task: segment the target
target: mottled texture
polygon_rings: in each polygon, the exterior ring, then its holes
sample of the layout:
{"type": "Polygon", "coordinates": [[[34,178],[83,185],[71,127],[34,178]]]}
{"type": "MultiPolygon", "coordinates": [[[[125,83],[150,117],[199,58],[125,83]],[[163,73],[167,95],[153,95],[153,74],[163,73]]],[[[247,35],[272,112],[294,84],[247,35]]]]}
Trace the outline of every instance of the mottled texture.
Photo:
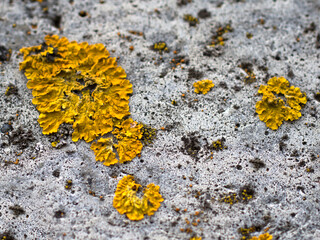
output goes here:
{"type": "Polygon", "coordinates": [[[201,236],[203,240],[220,239],[241,239],[239,228],[254,229],[246,238],[264,234],[265,228],[274,239],[295,240],[309,240],[320,239],[319,191],[320,149],[319,139],[320,129],[319,112],[320,72],[319,25],[320,3],[316,0],[178,0],[141,0],[121,1],[117,0],[89,1],[46,0],[41,3],[35,1],[1,0],[0,5],[0,46],[13,50],[9,61],[0,62],[0,127],[9,124],[12,128],[5,128],[5,133],[0,132],[0,238],[5,234],[12,239],[75,239],[178,240],[201,236]],[[61,124],[57,133],[44,136],[38,122],[39,113],[30,100],[34,97],[26,85],[28,80],[18,68],[24,57],[18,54],[20,48],[41,45],[47,34],[56,34],[78,42],[101,43],[108,49],[111,58],[118,57],[117,62],[125,71],[133,89],[129,103],[131,118],[158,130],[157,138],[141,151],[141,155],[128,162],[107,167],[96,161],[94,153],[85,141],[72,142],[73,127],[69,124],[61,124]],[[255,104],[262,99],[257,90],[274,76],[283,76],[294,86],[305,92],[308,99],[299,119],[283,123],[276,131],[269,129],[256,113],[255,104]],[[160,193],[164,199],[155,214],[133,222],[113,208],[113,200],[118,182],[126,175],[132,175],[142,187],[152,183],[160,187],[160,193]],[[216,86],[205,95],[194,93],[193,82],[210,78],[216,86]],[[219,200],[226,196],[242,196],[243,188],[255,191],[251,199],[230,204],[219,200]],[[186,13],[195,17],[205,8],[212,17],[200,18],[197,26],[190,26],[183,18],[186,13]],[[244,81],[248,73],[241,67],[250,62],[249,72],[256,76],[250,85],[244,81]],[[216,152],[212,147],[212,143],[223,138],[226,147],[216,152]],[[168,51],[153,51],[152,45],[165,41],[168,51]],[[11,83],[19,90],[9,95],[4,94],[11,83]],[[222,31],[229,23],[233,31],[222,31]],[[51,142],[59,142],[54,149],[51,142]],[[19,216],[11,209],[19,209],[19,216]],[[143,33],[136,35],[128,31],[143,33]]]}

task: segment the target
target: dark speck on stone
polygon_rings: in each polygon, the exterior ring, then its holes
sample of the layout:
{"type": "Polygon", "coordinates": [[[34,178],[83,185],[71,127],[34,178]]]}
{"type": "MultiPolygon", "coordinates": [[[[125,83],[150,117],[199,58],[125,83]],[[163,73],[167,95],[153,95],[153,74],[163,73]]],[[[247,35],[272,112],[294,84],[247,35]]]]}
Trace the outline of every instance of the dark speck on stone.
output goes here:
{"type": "Polygon", "coordinates": [[[8,49],[3,46],[0,46],[0,61],[8,61],[10,57],[10,53],[8,49]]]}
{"type": "Polygon", "coordinates": [[[13,213],[15,216],[19,216],[20,215],[25,214],[25,210],[21,207],[17,205],[13,205],[15,206],[10,206],[9,208],[13,213]]]}
{"type": "Polygon", "coordinates": [[[198,17],[204,19],[204,18],[208,18],[211,17],[211,13],[206,10],[207,9],[203,9],[198,12],[198,17]]]}
{"type": "Polygon", "coordinates": [[[9,131],[13,130],[13,128],[10,124],[6,123],[4,123],[1,128],[1,132],[4,133],[11,132],[9,131]]]}

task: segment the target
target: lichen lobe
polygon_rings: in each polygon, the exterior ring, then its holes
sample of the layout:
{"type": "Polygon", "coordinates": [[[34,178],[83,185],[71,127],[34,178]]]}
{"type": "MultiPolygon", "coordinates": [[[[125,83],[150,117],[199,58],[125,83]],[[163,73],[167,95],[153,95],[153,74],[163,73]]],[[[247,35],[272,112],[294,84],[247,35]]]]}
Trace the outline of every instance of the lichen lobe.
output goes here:
{"type": "Polygon", "coordinates": [[[152,183],[147,185],[147,186],[143,191],[143,197],[139,198],[136,194],[141,186],[140,184],[135,183],[133,176],[129,175],[122,178],[118,183],[113,202],[113,206],[117,209],[120,214],[125,214],[131,220],[139,220],[143,219],[145,214],[149,215],[149,216],[154,214],[160,206],[160,203],[164,200],[159,192],[160,187],[152,183]]]}

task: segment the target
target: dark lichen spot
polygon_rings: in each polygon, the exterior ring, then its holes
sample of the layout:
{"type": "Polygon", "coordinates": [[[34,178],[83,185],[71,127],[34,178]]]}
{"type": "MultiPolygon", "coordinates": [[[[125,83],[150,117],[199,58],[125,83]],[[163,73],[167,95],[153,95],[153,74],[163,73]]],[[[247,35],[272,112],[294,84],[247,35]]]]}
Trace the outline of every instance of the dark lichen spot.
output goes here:
{"type": "Polygon", "coordinates": [[[20,215],[25,214],[25,210],[21,207],[18,205],[13,205],[15,206],[10,206],[9,208],[13,213],[15,216],[19,216],[20,215]]]}
{"type": "Polygon", "coordinates": [[[55,218],[61,218],[65,217],[65,212],[61,210],[59,210],[55,212],[54,215],[55,218]]]}
{"type": "Polygon", "coordinates": [[[167,69],[163,69],[159,76],[161,78],[163,78],[167,75],[168,71],[167,69]]]}
{"type": "Polygon", "coordinates": [[[319,49],[320,47],[320,34],[319,32],[316,38],[316,44],[315,44],[317,49],[319,49]]]}
{"type": "Polygon", "coordinates": [[[249,161],[252,165],[253,165],[254,169],[259,170],[260,168],[264,168],[266,166],[264,162],[258,158],[256,158],[249,161]]]}
{"type": "Polygon", "coordinates": [[[48,18],[51,20],[52,27],[53,26],[58,29],[60,29],[61,25],[61,23],[62,17],[59,15],[53,15],[48,18]]]}
{"type": "Polygon", "coordinates": [[[18,88],[14,85],[10,83],[7,88],[6,92],[5,93],[6,96],[14,95],[18,95],[18,88]]]}
{"type": "Polygon", "coordinates": [[[201,148],[200,141],[199,143],[198,137],[193,134],[191,134],[187,136],[184,136],[180,139],[182,140],[184,145],[181,150],[186,153],[192,157],[196,157],[201,148]]]}
{"type": "Polygon", "coordinates": [[[232,89],[236,92],[237,92],[241,91],[241,87],[237,85],[233,86],[232,89]]]}
{"type": "Polygon", "coordinates": [[[288,70],[288,74],[287,74],[289,78],[294,78],[295,76],[295,75],[290,67],[288,70]]]}
{"type": "Polygon", "coordinates": [[[320,102],[320,92],[318,92],[314,94],[314,99],[320,102]]]}
{"type": "Polygon", "coordinates": [[[198,17],[203,19],[211,17],[211,13],[208,11],[206,10],[208,9],[201,9],[198,13],[198,17]]]}
{"type": "Polygon", "coordinates": [[[17,145],[20,150],[27,148],[35,139],[31,130],[26,130],[21,127],[18,128],[9,133],[9,142],[14,145],[17,145]]]}
{"type": "Polygon", "coordinates": [[[10,60],[11,52],[10,50],[9,50],[5,47],[1,45],[0,46],[0,62],[8,61],[10,60]]]}
{"type": "Polygon", "coordinates": [[[272,57],[276,60],[279,61],[281,60],[280,52],[278,52],[277,51],[276,56],[272,57]]]}
{"type": "Polygon", "coordinates": [[[199,79],[203,77],[203,72],[198,71],[194,68],[190,68],[188,71],[188,80],[195,79],[199,80],[199,79]]]}
{"type": "Polygon", "coordinates": [[[299,150],[294,150],[291,154],[290,156],[293,157],[298,157],[300,155],[298,151],[299,150]]]}
{"type": "Polygon", "coordinates": [[[220,87],[224,89],[228,89],[228,87],[226,83],[227,82],[221,82],[219,83],[219,87],[220,87]]]}
{"type": "Polygon", "coordinates": [[[79,16],[84,17],[85,17],[89,14],[87,12],[82,10],[82,11],[79,12],[79,16]]]}
{"type": "Polygon", "coordinates": [[[309,26],[304,29],[304,32],[305,34],[310,32],[314,32],[316,29],[316,25],[313,21],[309,26]]]}
{"type": "Polygon", "coordinates": [[[2,232],[4,233],[0,233],[0,239],[3,240],[16,240],[16,238],[14,238],[10,232],[2,232]]]}
{"type": "Polygon", "coordinates": [[[184,6],[192,2],[192,0],[177,0],[177,5],[181,7],[182,6],[184,6]]]}
{"type": "Polygon", "coordinates": [[[156,138],[157,130],[154,128],[153,128],[150,126],[143,124],[143,126],[141,130],[142,130],[142,135],[143,133],[141,140],[144,145],[148,145],[153,143],[153,142],[156,138]]]}
{"type": "Polygon", "coordinates": [[[4,123],[1,128],[1,132],[4,133],[6,133],[12,131],[13,129],[12,125],[7,123],[4,123]]]}
{"type": "Polygon", "coordinates": [[[60,175],[60,171],[61,170],[58,169],[54,170],[52,174],[53,176],[58,178],[60,175]]]}
{"type": "Polygon", "coordinates": [[[238,170],[242,170],[242,166],[240,165],[236,165],[236,169],[238,170]]]}

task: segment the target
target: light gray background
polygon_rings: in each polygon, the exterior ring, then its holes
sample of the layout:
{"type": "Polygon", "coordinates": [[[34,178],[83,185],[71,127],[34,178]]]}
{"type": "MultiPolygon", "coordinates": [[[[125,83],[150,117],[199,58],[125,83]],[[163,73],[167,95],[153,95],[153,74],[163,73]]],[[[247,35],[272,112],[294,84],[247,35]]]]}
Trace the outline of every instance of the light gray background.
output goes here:
{"type": "Polygon", "coordinates": [[[319,91],[319,64],[320,49],[316,48],[316,38],[320,31],[320,2],[316,0],[257,0],[235,1],[194,0],[189,5],[179,6],[175,0],[124,1],[110,0],[100,4],[98,0],[68,1],[45,1],[41,4],[37,2],[12,0],[0,0],[0,45],[13,49],[10,61],[0,64],[0,128],[11,120],[13,129],[7,135],[1,132],[0,165],[0,234],[7,233],[17,239],[188,239],[194,235],[181,232],[180,228],[190,227],[195,234],[205,239],[240,239],[239,228],[260,226],[261,230],[252,235],[259,235],[267,226],[274,239],[320,239],[319,195],[320,191],[319,162],[319,103],[313,95],[319,91]],[[124,68],[133,86],[133,95],[130,99],[131,118],[159,129],[157,139],[142,150],[141,156],[126,164],[107,167],[95,161],[94,154],[90,149],[90,144],[83,141],[72,143],[70,135],[72,128],[66,125],[61,130],[65,137],[42,135],[37,119],[39,114],[31,102],[32,94],[26,87],[27,80],[18,67],[23,58],[19,54],[19,48],[41,44],[46,34],[57,34],[79,42],[104,43],[112,57],[119,57],[118,64],[124,68]],[[255,113],[255,103],[262,98],[257,95],[259,84],[265,84],[271,76],[283,76],[307,94],[308,101],[299,120],[285,123],[276,131],[269,130],[255,113]],[[118,181],[126,174],[133,174],[137,181],[144,186],[152,182],[160,186],[160,192],[165,200],[154,215],[137,222],[128,220],[125,215],[120,215],[112,205],[113,197],[118,181]],[[228,39],[225,46],[217,51],[221,56],[203,56],[217,27],[231,22],[234,31],[225,35],[228,39]],[[217,85],[206,95],[194,94],[192,85],[197,79],[188,77],[191,67],[203,73],[201,79],[211,79],[217,85]],[[244,186],[250,186],[255,192],[252,200],[231,205],[218,201],[226,194],[239,192],[244,186]],[[183,19],[184,14],[196,15],[202,9],[207,9],[211,14],[211,18],[201,19],[197,27],[191,27],[183,19]],[[252,63],[257,80],[254,84],[245,84],[243,80],[246,74],[238,65],[244,62],[252,63]],[[173,49],[190,62],[172,71],[171,59],[175,57],[173,49]],[[227,150],[210,153],[209,145],[224,136],[227,150]],[[159,41],[166,41],[170,51],[162,54],[150,50],[150,46],[159,41]],[[193,148],[200,149],[193,157],[188,154],[183,139],[194,139],[193,148]],[[10,82],[18,88],[18,95],[4,96],[10,82]],[[249,162],[257,158],[266,166],[258,170],[249,162]],[[18,206],[26,212],[16,217],[9,207],[18,206]],[[186,225],[185,218],[202,220],[198,226],[186,225]],[[64,186],[69,178],[73,181],[72,190],[66,190],[64,186]],[[129,34],[129,30],[143,31],[144,37],[129,34]],[[60,30],[53,24],[57,16],[61,17],[60,30]],[[131,42],[118,36],[117,32],[132,37],[131,42]],[[51,142],[60,138],[58,148],[51,148],[51,142]],[[305,31],[313,21],[316,26],[315,30],[305,31]],[[57,210],[66,213],[60,218],[54,217],[57,210]],[[89,12],[87,17],[79,17],[80,10],[89,12]],[[4,163],[19,158],[19,165],[4,163]],[[196,218],[190,216],[196,211],[204,211],[196,218]],[[251,40],[246,37],[247,32],[254,34],[251,40]],[[262,17],[265,21],[264,25],[257,23],[262,17]],[[96,197],[89,194],[90,189],[96,193],[96,197]],[[37,24],[37,29],[32,29],[30,24],[37,24]],[[171,104],[172,99],[177,102],[177,107],[171,104]],[[48,14],[41,10],[48,6],[48,14]],[[312,168],[315,172],[307,172],[306,168],[312,168]],[[98,200],[100,195],[104,195],[104,201],[98,200]],[[201,197],[194,198],[198,191],[201,197]],[[128,50],[132,44],[134,51],[128,50]]]}

